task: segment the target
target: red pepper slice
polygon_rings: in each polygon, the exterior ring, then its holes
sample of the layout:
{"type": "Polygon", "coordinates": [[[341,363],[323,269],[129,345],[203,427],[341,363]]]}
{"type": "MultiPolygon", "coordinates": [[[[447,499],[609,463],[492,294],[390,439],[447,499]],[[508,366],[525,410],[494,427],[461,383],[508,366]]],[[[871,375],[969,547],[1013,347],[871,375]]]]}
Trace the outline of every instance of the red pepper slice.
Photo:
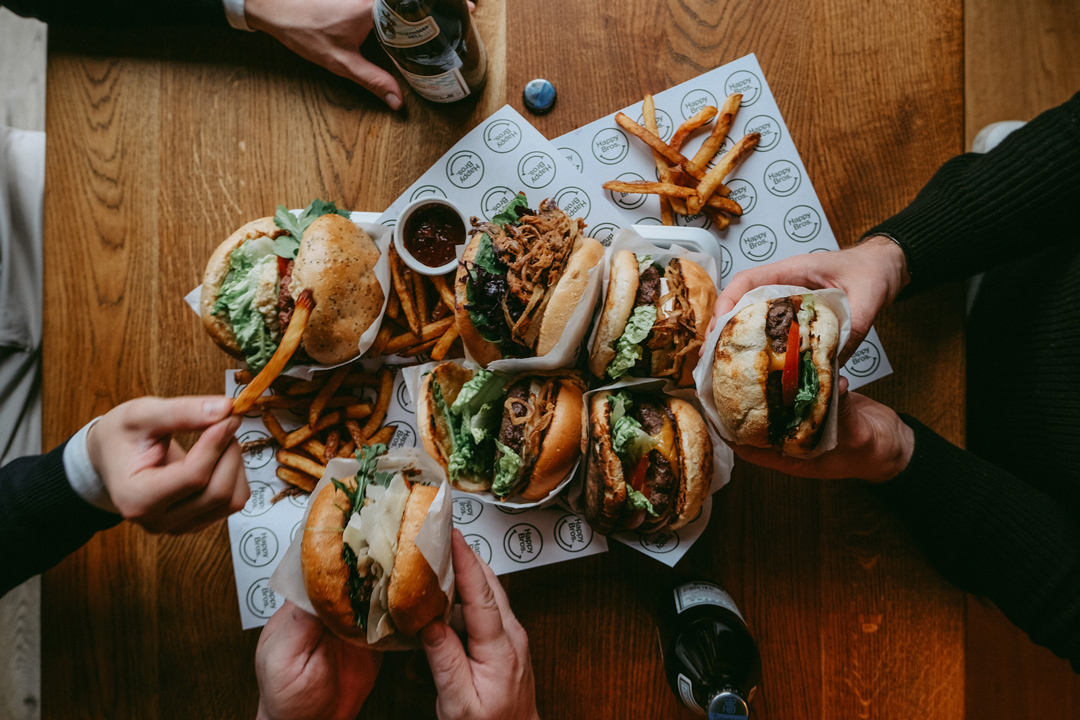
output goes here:
{"type": "Polygon", "coordinates": [[[648,454],[640,458],[630,476],[630,484],[633,489],[641,492],[645,486],[645,480],[649,463],[648,462],[648,454]]]}
{"type": "Polygon", "coordinates": [[[279,256],[278,255],[277,260],[279,278],[285,275],[288,267],[289,259],[279,256]]]}
{"type": "Polygon", "coordinates": [[[782,390],[784,406],[790,407],[794,405],[798,384],[799,349],[800,345],[800,331],[799,324],[793,321],[790,326],[787,341],[787,348],[782,376],[782,390]]]}

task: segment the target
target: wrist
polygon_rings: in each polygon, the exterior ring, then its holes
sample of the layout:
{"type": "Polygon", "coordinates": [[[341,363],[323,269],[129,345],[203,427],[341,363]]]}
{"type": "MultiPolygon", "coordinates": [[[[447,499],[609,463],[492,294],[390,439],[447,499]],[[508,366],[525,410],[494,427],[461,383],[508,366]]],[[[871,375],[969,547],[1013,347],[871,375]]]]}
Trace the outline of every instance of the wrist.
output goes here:
{"type": "Polygon", "coordinates": [[[881,484],[892,480],[902,473],[910,463],[914,449],[914,431],[896,414],[892,413],[893,417],[891,426],[881,439],[879,443],[879,451],[876,455],[875,470],[870,477],[864,478],[868,483],[881,484]]]}
{"type": "Polygon", "coordinates": [[[881,268],[884,274],[883,280],[887,297],[887,303],[891,303],[901,291],[911,280],[904,251],[900,244],[892,237],[881,234],[868,236],[858,246],[862,251],[873,255],[873,262],[875,266],[881,268]]]}
{"type": "Polygon", "coordinates": [[[260,699],[255,720],[271,720],[271,717],[265,708],[260,697],[260,699]]]}

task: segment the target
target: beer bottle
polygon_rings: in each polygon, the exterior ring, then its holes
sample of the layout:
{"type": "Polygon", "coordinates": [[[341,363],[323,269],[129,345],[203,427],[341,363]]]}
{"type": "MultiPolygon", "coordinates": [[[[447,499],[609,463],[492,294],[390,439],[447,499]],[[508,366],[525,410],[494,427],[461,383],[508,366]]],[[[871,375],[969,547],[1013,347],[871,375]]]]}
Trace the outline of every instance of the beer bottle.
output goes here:
{"type": "Polygon", "coordinates": [[[373,8],[374,26],[380,43],[409,83],[419,95],[433,102],[447,103],[457,101],[481,91],[486,80],[487,60],[486,51],[464,0],[376,0],[373,8]]]}
{"type": "Polygon", "coordinates": [[[687,708],[712,720],[742,720],[749,717],[749,705],[760,683],[761,670],[758,649],[737,607],[729,594],[720,586],[708,581],[690,581],[677,584],[662,604],[658,631],[667,680],[673,691],[687,708]]]}

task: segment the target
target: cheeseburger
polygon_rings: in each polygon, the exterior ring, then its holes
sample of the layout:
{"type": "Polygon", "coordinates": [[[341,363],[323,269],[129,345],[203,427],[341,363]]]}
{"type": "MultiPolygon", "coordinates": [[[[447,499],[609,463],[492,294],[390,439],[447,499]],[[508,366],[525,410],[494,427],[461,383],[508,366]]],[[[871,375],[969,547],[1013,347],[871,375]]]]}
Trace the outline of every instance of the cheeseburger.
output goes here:
{"type": "Polygon", "coordinates": [[[680,528],[697,517],[710,485],[713,448],[704,422],[699,412],[688,402],[667,396],[632,392],[624,389],[618,392],[601,391],[591,398],[589,455],[585,489],[586,519],[595,531],[606,535],[614,531],[631,530],[647,533],[680,528]]]}
{"type": "Polygon", "coordinates": [[[204,327],[216,343],[232,355],[246,360],[252,372],[258,372],[272,357],[292,317],[295,301],[305,289],[311,289],[315,305],[302,338],[302,356],[319,363],[334,365],[357,356],[360,336],[376,320],[383,303],[383,295],[373,270],[380,254],[372,239],[333,204],[316,200],[297,218],[280,206],[275,218],[263,218],[245,224],[217,247],[207,265],[202,284],[200,308],[204,327]]]}
{"type": "Polygon", "coordinates": [[[376,471],[377,457],[385,453],[386,445],[364,446],[356,455],[361,467],[354,477],[333,481],[313,499],[301,542],[301,563],[305,590],[320,619],[339,636],[364,639],[370,645],[391,634],[412,637],[429,622],[445,615],[449,603],[433,570],[414,542],[439,488],[410,481],[402,471],[394,474],[376,471]]]}
{"type": "Polygon", "coordinates": [[[528,208],[524,194],[519,194],[489,223],[473,218],[471,236],[460,263],[455,282],[456,324],[465,346],[473,358],[482,366],[504,357],[529,357],[545,355],[556,345],[588,284],[588,271],[600,261],[605,251],[598,241],[584,236],[584,220],[570,218],[549,199],[542,202],[538,212],[528,208]]]}
{"type": "Polygon", "coordinates": [[[424,377],[419,391],[418,412],[419,431],[425,450],[445,468],[454,488],[471,492],[490,491],[496,498],[503,499],[518,495],[525,501],[541,500],[551,493],[571,471],[581,452],[583,419],[583,389],[580,380],[571,374],[526,376],[507,381],[486,370],[469,370],[455,363],[447,362],[437,366],[424,377]]]}
{"type": "Polygon", "coordinates": [[[829,409],[834,378],[833,365],[837,350],[839,333],[837,317],[825,303],[816,301],[812,293],[765,301],[746,306],[731,318],[721,333],[713,361],[713,394],[718,415],[736,443],[776,449],[788,455],[801,456],[809,454],[817,444],[829,409]]]}
{"type": "Polygon", "coordinates": [[[653,262],[650,255],[638,256],[626,250],[613,254],[606,298],[589,363],[590,370],[596,377],[616,380],[627,374],[642,377],[669,377],[680,386],[687,387],[693,384],[692,374],[711,318],[717,294],[713,282],[701,266],[687,259],[672,258],[665,268],[653,262]]]}

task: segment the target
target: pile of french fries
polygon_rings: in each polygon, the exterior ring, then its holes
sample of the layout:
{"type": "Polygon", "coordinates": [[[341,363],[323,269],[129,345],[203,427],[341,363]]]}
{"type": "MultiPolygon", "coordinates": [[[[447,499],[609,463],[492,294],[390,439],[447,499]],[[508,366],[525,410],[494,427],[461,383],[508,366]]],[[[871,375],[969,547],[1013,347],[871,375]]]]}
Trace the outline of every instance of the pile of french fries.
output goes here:
{"type": "Polygon", "coordinates": [[[432,360],[465,357],[454,318],[453,274],[442,276],[426,276],[415,272],[402,261],[392,245],[389,251],[392,289],[383,322],[375,341],[367,354],[371,357],[390,355],[409,357],[429,353],[432,360]]]}
{"type": "MultiPolygon", "coordinates": [[[[383,426],[393,392],[394,378],[392,370],[387,365],[376,373],[366,373],[359,364],[351,364],[320,374],[308,381],[281,375],[273,381],[276,394],[261,396],[252,403],[252,410],[259,411],[270,437],[242,444],[243,451],[276,445],[277,476],[291,487],[276,499],[291,494],[310,493],[324,473],[326,465],[332,458],[350,458],[359,446],[390,442],[397,429],[394,425],[383,426]],[[291,431],[284,430],[276,412],[289,411],[301,416],[307,423],[291,431]],[[372,389],[376,393],[373,401],[364,398],[372,389]]],[[[250,383],[253,379],[249,371],[237,371],[235,379],[238,384],[250,383]]]]}
{"type": "Polygon", "coordinates": [[[681,125],[666,144],[658,134],[653,96],[646,94],[643,105],[644,128],[620,111],[614,119],[621,127],[646,143],[652,149],[660,181],[656,182],[631,182],[609,181],[602,188],[616,192],[660,195],[661,220],[664,225],[674,225],[674,213],[686,216],[704,213],[717,228],[722,230],[730,225],[730,216],[742,216],[742,206],[729,198],[730,190],[723,182],[760,141],[760,133],[750,133],[741,139],[709,170],[708,165],[714,160],[730,129],[741,102],[742,94],[733,94],[727,97],[720,110],[712,106],[705,107],[681,125]],[[698,151],[690,160],[680,152],[692,133],[715,119],[716,123],[698,151]]]}

